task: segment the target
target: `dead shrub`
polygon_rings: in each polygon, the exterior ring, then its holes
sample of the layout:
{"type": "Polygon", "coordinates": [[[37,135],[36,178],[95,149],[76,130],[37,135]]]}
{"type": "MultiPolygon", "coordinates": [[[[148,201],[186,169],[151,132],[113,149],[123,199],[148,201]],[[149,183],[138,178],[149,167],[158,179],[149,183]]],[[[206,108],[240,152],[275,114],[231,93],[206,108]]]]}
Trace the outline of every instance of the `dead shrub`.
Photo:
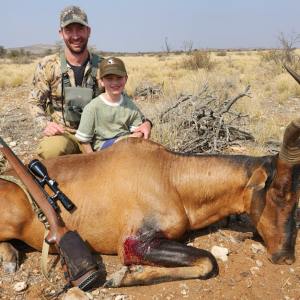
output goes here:
{"type": "Polygon", "coordinates": [[[295,45],[300,44],[300,34],[296,34],[294,30],[290,35],[286,36],[281,32],[277,35],[277,42],[278,46],[277,49],[272,49],[268,51],[260,51],[258,52],[261,57],[261,61],[266,63],[267,68],[279,75],[283,70],[283,65],[287,65],[296,72],[300,72],[300,56],[296,53],[296,49],[295,45]]]}
{"type": "Polygon", "coordinates": [[[226,50],[222,50],[218,52],[217,51],[216,56],[226,56],[227,55],[227,51],[226,50]]]}
{"type": "Polygon", "coordinates": [[[32,58],[23,56],[21,57],[16,57],[13,59],[13,63],[16,64],[29,64],[33,62],[34,60],[32,58]]]}
{"type": "Polygon", "coordinates": [[[245,123],[244,118],[248,119],[248,115],[244,115],[235,108],[231,110],[235,102],[239,99],[245,97],[251,97],[248,92],[250,85],[242,92],[232,98],[227,98],[223,101],[214,95],[215,90],[210,89],[207,82],[197,94],[185,95],[181,93],[177,96],[177,99],[165,99],[166,106],[152,119],[155,125],[153,129],[152,138],[157,142],[165,146],[170,150],[187,153],[218,153],[226,150],[229,146],[242,140],[253,140],[252,134],[243,128],[245,123]]]}

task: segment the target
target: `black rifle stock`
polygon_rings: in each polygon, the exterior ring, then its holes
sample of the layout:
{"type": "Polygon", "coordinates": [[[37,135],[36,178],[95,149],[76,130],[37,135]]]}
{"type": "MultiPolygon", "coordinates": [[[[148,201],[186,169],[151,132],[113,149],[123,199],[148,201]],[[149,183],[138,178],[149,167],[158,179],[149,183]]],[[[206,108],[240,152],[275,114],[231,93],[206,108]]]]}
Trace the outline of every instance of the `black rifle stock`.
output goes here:
{"type": "Polygon", "coordinates": [[[26,187],[29,192],[47,219],[50,226],[49,234],[46,236],[45,240],[48,244],[57,246],[58,252],[62,257],[62,263],[66,279],[69,287],[78,287],[82,289],[88,289],[99,277],[99,273],[97,272],[98,266],[91,253],[77,232],[70,231],[67,227],[63,225],[55,210],[58,206],[56,204],[40,185],[38,180],[35,177],[19,159],[0,136],[0,142],[2,145],[1,151],[13,168],[26,187]],[[87,267],[82,268],[83,265],[87,267]]]}

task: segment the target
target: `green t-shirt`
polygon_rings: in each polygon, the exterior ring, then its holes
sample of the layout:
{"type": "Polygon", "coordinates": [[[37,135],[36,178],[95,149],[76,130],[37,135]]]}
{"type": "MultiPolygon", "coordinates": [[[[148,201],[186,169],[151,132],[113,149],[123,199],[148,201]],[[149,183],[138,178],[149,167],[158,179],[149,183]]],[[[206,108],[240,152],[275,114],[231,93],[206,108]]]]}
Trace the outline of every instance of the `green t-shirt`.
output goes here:
{"type": "Polygon", "coordinates": [[[131,126],[137,127],[142,124],[141,116],[137,107],[131,99],[123,95],[121,96],[121,100],[117,103],[110,103],[105,100],[102,95],[100,95],[92,100],[88,105],[86,105],[82,114],[79,126],[75,136],[80,142],[88,142],[92,140],[92,148],[96,151],[100,150],[105,141],[114,138],[123,138],[127,137],[131,134],[130,129],[131,126]]]}

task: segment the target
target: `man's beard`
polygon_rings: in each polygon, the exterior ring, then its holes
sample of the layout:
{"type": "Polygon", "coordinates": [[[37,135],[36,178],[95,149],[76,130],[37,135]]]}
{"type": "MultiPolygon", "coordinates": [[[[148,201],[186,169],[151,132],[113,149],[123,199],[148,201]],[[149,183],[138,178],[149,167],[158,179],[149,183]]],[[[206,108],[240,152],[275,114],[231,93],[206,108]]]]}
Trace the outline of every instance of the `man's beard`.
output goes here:
{"type": "Polygon", "coordinates": [[[73,55],[74,54],[82,54],[85,50],[87,47],[88,42],[88,38],[87,38],[83,45],[82,45],[80,49],[76,50],[74,50],[74,49],[71,44],[71,43],[67,41],[64,38],[65,43],[67,47],[73,55]]]}

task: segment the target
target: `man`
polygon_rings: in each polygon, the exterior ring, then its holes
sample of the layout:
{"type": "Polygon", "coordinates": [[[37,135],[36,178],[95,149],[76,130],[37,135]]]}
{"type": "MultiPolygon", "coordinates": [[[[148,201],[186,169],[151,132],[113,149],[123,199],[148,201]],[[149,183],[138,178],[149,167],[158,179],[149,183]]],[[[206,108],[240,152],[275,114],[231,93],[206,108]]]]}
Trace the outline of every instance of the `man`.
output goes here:
{"type": "MultiPolygon", "coordinates": [[[[29,110],[34,119],[37,126],[45,131],[43,140],[40,144],[37,154],[44,159],[63,155],[79,153],[84,153],[84,149],[74,136],[78,127],[80,119],[80,114],[85,105],[93,98],[97,97],[103,90],[101,85],[98,80],[99,78],[98,65],[103,59],[89,53],[87,47],[88,42],[91,32],[86,15],[82,8],[75,6],[69,6],[61,11],[60,18],[60,28],[59,33],[66,45],[66,49],[64,53],[51,55],[44,58],[38,65],[35,71],[29,98],[29,110]],[[51,117],[50,122],[46,117],[46,113],[50,113],[51,117]]],[[[141,114],[143,122],[134,132],[141,132],[146,140],[150,137],[152,123],[141,114]]]]}

